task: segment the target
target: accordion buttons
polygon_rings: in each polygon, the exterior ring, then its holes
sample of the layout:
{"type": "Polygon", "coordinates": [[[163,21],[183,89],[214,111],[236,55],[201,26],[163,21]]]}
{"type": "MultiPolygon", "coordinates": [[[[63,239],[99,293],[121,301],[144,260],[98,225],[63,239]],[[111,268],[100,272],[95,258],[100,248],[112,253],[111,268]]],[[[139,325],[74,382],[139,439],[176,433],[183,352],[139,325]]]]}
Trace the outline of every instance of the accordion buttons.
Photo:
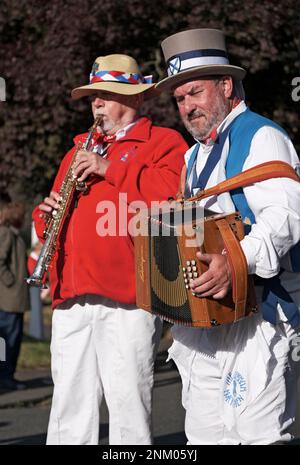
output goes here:
{"type": "Polygon", "coordinates": [[[193,277],[193,273],[188,273],[188,277],[191,278],[193,277]]]}
{"type": "Polygon", "coordinates": [[[188,279],[184,279],[184,281],[186,284],[190,281],[188,279]]]}
{"type": "Polygon", "coordinates": [[[191,265],[191,262],[190,261],[186,261],[186,265],[189,266],[191,265]]]}
{"type": "Polygon", "coordinates": [[[194,278],[197,278],[198,277],[198,273],[196,272],[194,272],[193,275],[194,278]]]}
{"type": "Polygon", "coordinates": [[[197,267],[195,266],[193,266],[192,269],[192,271],[197,271],[197,267]]]}
{"type": "Polygon", "coordinates": [[[196,265],[196,261],[194,260],[192,260],[191,263],[191,265],[195,266],[196,265]]]}
{"type": "Polygon", "coordinates": [[[189,285],[187,284],[185,285],[186,289],[189,289],[189,285]]]}
{"type": "Polygon", "coordinates": [[[188,272],[191,272],[192,271],[192,267],[188,266],[187,269],[188,272]]]}
{"type": "Polygon", "coordinates": [[[184,273],[186,270],[186,268],[184,267],[182,269],[184,273]]]}

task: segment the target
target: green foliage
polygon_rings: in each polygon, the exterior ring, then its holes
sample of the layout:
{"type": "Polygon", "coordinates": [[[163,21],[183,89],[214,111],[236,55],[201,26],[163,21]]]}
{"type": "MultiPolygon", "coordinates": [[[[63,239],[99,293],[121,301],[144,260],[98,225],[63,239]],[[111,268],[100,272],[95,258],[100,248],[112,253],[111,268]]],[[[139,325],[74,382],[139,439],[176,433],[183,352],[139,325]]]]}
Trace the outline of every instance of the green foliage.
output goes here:
{"type": "MultiPolygon", "coordinates": [[[[293,77],[300,76],[300,0],[286,0],[278,3],[270,0],[240,2],[236,0],[216,0],[213,4],[207,0],[153,0],[148,3],[135,0],[108,0],[79,2],[75,0],[55,0],[42,2],[38,0],[2,0],[0,7],[0,76],[5,77],[7,89],[7,102],[1,103],[0,126],[1,152],[0,179],[0,189],[7,188],[15,195],[27,200],[29,206],[48,193],[63,154],[71,146],[74,135],[87,129],[92,121],[86,100],[72,102],[70,95],[71,89],[86,82],[95,57],[110,53],[128,53],[136,57],[145,73],[153,72],[156,79],[161,78],[166,74],[160,50],[160,43],[165,37],[182,29],[201,27],[211,27],[222,28],[226,33],[228,47],[232,63],[245,67],[248,71],[245,83],[248,101],[253,109],[275,119],[289,131],[296,145],[300,147],[299,104],[291,100],[291,82],[293,77]]],[[[145,110],[150,113],[156,123],[182,129],[177,112],[168,95],[163,95],[157,100],[147,103],[145,110]]]]}

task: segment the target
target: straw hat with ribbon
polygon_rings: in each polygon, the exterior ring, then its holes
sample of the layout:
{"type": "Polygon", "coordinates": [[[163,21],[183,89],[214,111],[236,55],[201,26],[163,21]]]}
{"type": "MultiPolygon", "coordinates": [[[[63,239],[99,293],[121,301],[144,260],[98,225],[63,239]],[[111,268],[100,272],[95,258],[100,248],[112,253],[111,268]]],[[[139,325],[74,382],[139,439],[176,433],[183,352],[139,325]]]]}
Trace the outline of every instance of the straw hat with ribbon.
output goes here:
{"type": "Polygon", "coordinates": [[[193,30],[183,31],[170,36],[163,41],[161,45],[167,65],[168,76],[155,86],[161,91],[171,90],[187,81],[194,80],[202,77],[214,75],[229,75],[238,80],[242,80],[245,76],[246,72],[243,68],[229,64],[225,43],[225,38],[222,31],[214,29],[191,29],[193,30]]]}
{"type": "Polygon", "coordinates": [[[129,56],[122,54],[112,54],[105,56],[96,58],[90,76],[89,84],[73,89],[71,94],[73,99],[78,99],[84,96],[90,95],[99,90],[110,92],[123,95],[134,95],[142,93],[145,93],[145,99],[155,96],[157,92],[154,87],[154,83],[152,83],[152,76],[143,76],[135,59],[129,56]]]}

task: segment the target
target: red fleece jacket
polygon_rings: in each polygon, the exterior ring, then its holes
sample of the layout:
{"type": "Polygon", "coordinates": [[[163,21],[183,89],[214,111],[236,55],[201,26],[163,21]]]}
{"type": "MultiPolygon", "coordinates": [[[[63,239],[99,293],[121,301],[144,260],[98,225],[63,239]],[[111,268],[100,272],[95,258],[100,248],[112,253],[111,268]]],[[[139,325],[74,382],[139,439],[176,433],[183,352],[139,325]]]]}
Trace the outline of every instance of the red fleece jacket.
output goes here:
{"type": "MultiPolygon", "coordinates": [[[[101,295],[123,303],[135,303],[135,285],[134,252],[132,237],[127,233],[127,226],[119,226],[119,193],[127,194],[127,203],[142,199],[149,207],[152,200],[165,200],[169,197],[175,197],[178,187],[180,174],[184,161],[184,156],[187,146],[180,134],[170,129],[154,126],[148,118],[142,116],[125,137],[111,144],[107,157],[111,162],[104,178],[94,177],[87,195],[81,195],[76,208],[72,207],[69,216],[66,221],[61,235],[59,252],[50,272],[51,291],[54,308],[67,299],[87,293],[101,295]],[[99,202],[110,201],[107,208],[116,207],[116,236],[100,236],[97,232],[107,217],[107,212],[99,202]]],[[[64,157],[54,183],[52,190],[58,192],[75,150],[75,146],[64,157]]],[[[38,236],[42,240],[45,223],[39,216],[40,211],[37,206],[32,214],[38,236]]],[[[81,140],[85,140],[86,134],[81,134],[74,139],[75,145],[81,140]]],[[[109,222],[114,227],[114,223],[109,222]]]]}

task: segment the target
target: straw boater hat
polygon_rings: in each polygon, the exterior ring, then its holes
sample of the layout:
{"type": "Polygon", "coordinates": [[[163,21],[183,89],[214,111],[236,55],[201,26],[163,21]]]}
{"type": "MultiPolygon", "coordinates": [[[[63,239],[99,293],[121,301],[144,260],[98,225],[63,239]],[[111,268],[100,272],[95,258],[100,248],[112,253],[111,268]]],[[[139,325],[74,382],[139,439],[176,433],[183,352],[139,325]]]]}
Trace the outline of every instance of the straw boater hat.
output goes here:
{"type": "Polygon", "coordinates": [[[163,41],[161,45],[167,65],[168,77],[159,82],[156,86],[160,91],[171,90],[187,81],[207,76],[216,75],[229,75],[238,80],[242,80],[247,72],[243,68],[236,66],[230,65],[227,54],[224,35],[222,31],[214,29],[193,29],[186,31],[180,32],[170,36],[163,41]]]}
{"type": "Polygon", "coordinates": [[[113,54],[96,58],[90,76],[89,84],[73,89],[71,94],[73,99],[78,99],[84,96],[90,95],[98,90],[111,92],[123,95],[134,95],[142,93],[145,93],[145,98],[149,98],[153,96],[157,93],[152,82],[152,76],[143,76],[135,59],[129,56],[122,54],[113,54]]]}

